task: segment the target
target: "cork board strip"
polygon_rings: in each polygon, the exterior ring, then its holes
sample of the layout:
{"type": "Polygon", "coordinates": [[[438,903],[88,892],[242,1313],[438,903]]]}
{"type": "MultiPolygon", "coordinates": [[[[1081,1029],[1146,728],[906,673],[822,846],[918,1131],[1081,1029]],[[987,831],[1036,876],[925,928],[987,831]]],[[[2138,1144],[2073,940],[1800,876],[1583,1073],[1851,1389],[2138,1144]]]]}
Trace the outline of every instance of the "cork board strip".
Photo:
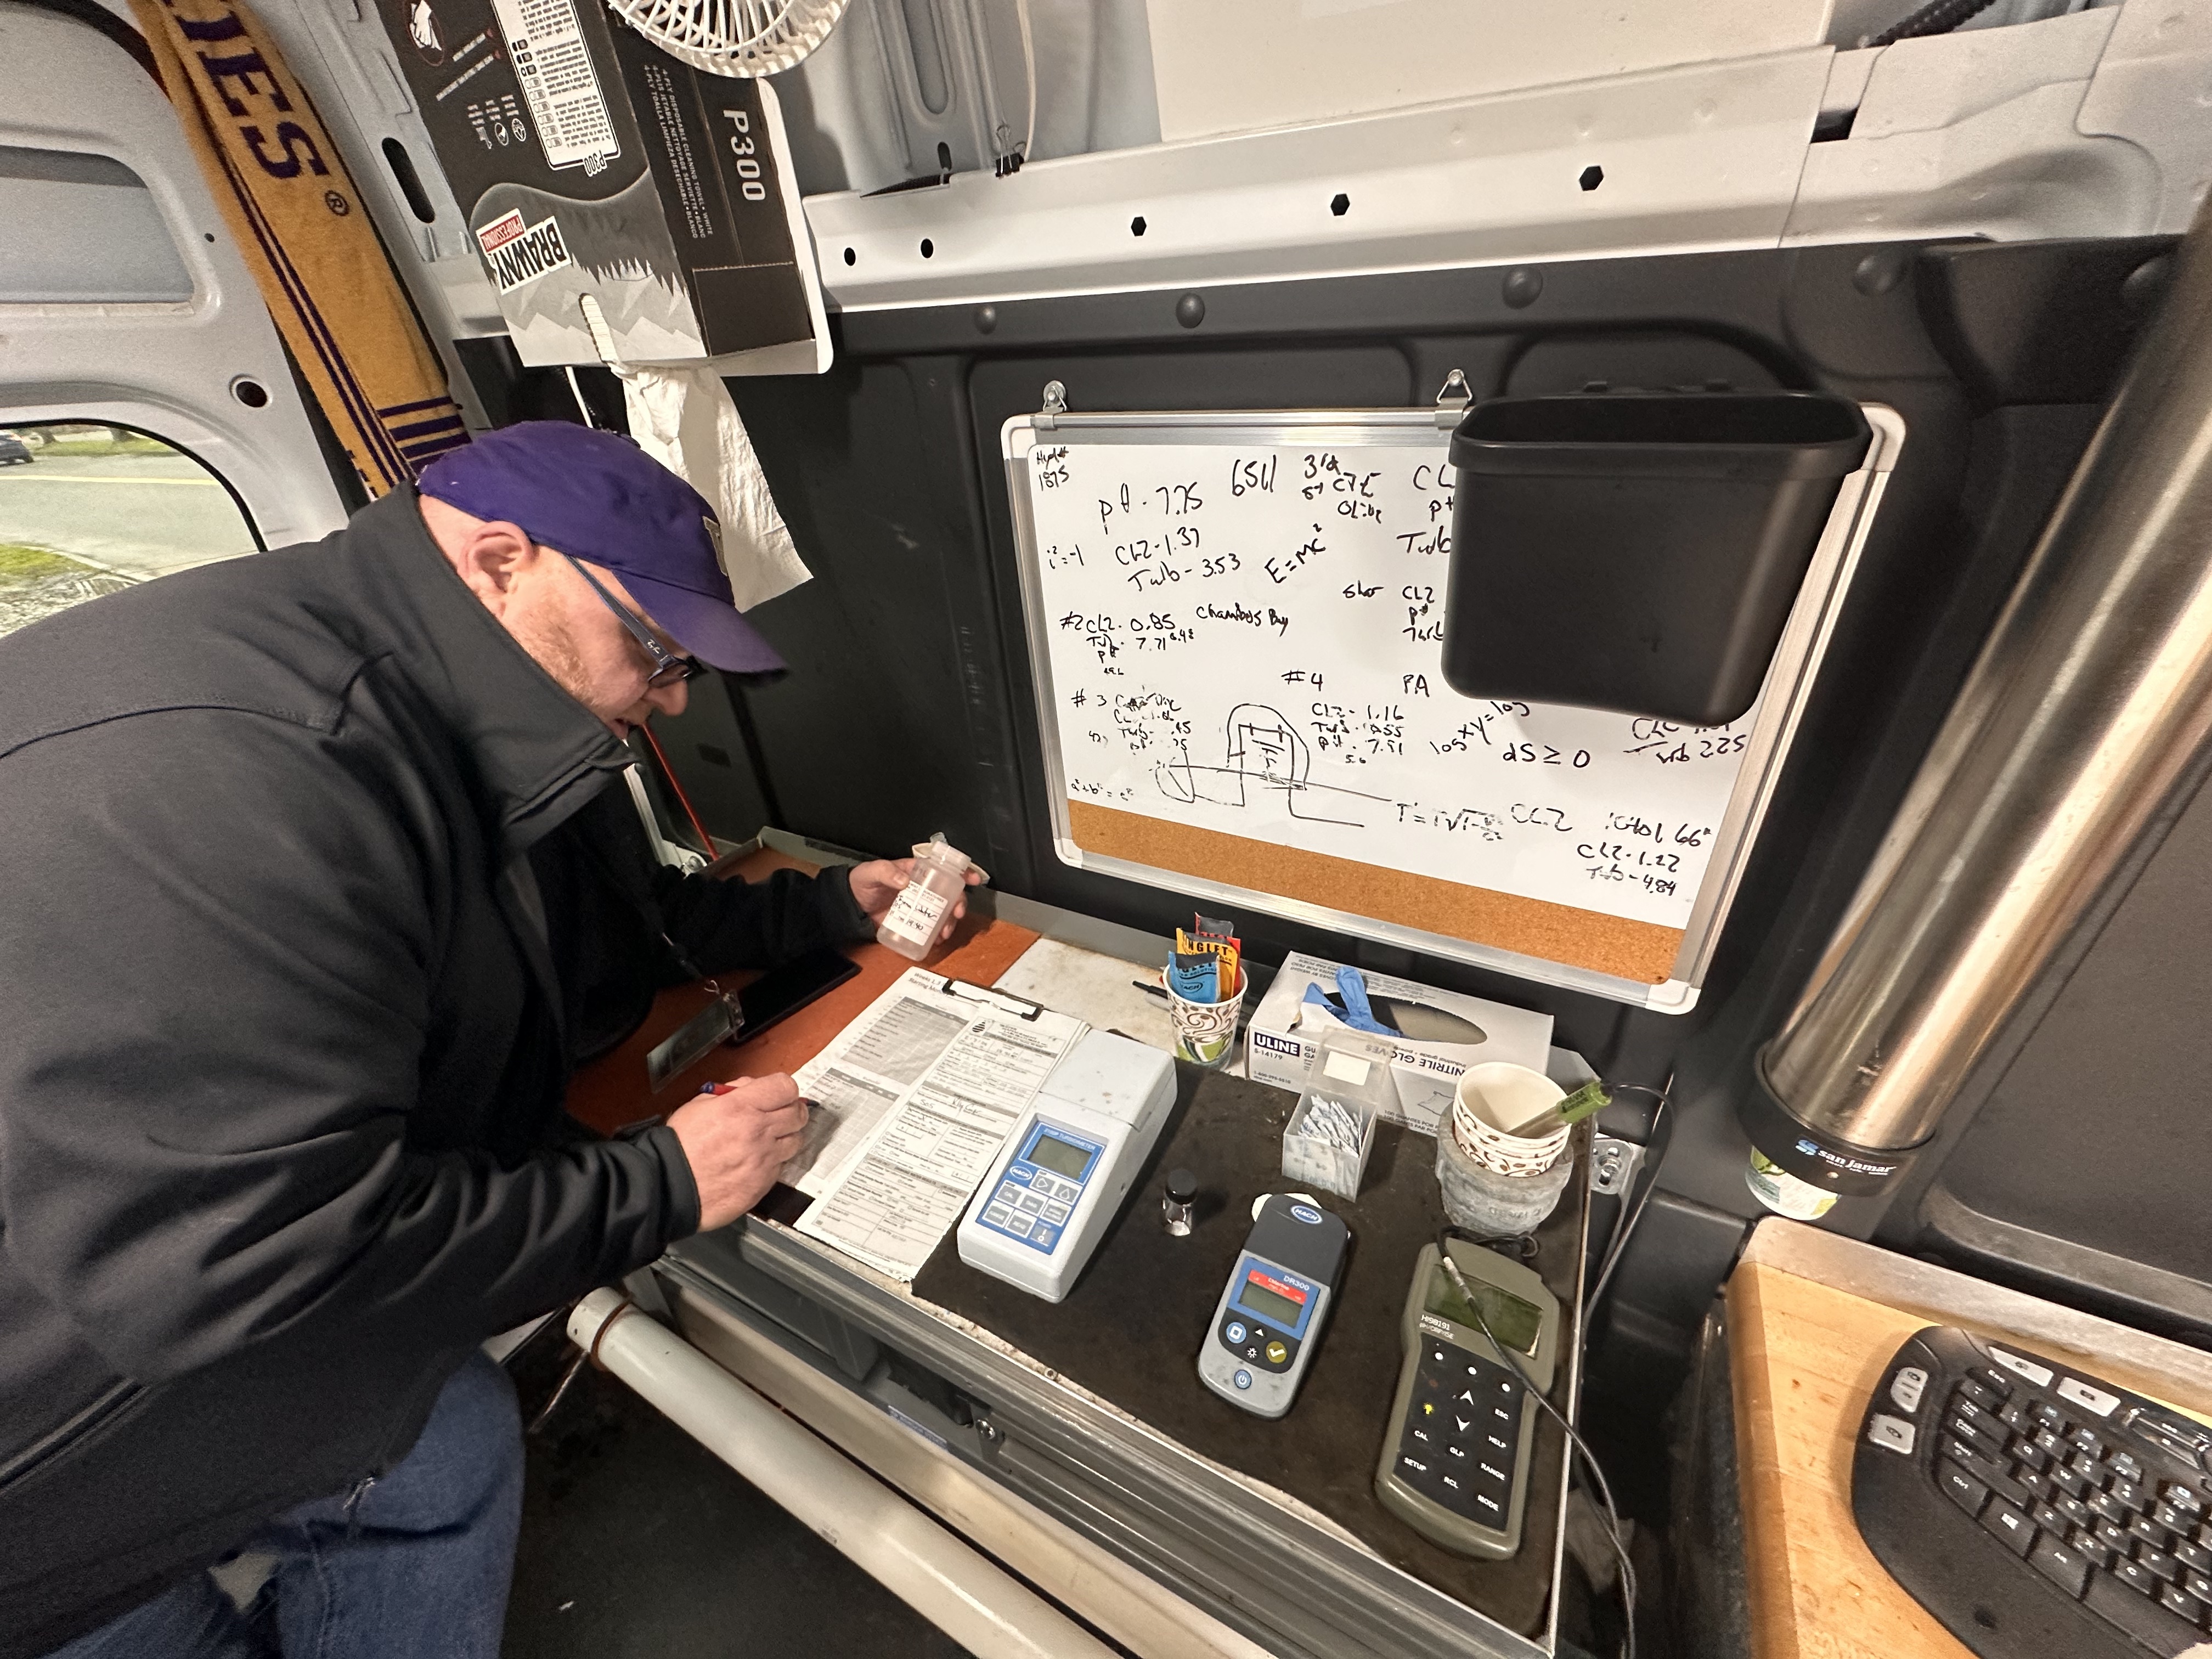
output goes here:
{"type": "Polygon", "coordinates": [[[1073,798],[1067,803],[1073,840],[1084,850],[1178,873],[1270,893],[1637,982],[1662,983],[1669,978],[1684,937],[1683,931],[1129,813],[1073,798]]]}

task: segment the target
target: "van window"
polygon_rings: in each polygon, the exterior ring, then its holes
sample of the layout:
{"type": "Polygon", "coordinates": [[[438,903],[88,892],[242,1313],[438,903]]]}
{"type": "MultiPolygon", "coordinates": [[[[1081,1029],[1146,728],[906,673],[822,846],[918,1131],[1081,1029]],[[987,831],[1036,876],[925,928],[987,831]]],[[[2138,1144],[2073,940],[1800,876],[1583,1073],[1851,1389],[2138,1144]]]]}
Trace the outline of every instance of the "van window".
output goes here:
{"type": "Polygon", "coordinates": [[[254,550],[258,544],[249,522],[222,481],[196,459],[158,439],[131,429],[100,424],[62,422],[0,427],[0,635],[88,599],[171,571],[254,550]]]}

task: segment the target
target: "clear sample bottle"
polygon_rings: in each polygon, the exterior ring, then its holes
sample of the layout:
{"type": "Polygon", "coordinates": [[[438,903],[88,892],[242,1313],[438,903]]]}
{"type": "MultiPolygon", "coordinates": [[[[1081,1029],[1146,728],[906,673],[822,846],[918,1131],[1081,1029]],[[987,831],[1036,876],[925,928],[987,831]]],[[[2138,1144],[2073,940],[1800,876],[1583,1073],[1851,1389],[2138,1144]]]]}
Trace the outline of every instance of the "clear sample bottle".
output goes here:
{"type": "Polygon", "coordinates": [[[1163,1201],[1163,1218],[1166,1232],[1176,1237],[1188,1237],[1193,1230],[1198,1182],[1195,1174],[1186,1168],[1178,1167],[1170,1173],[1164,1184],[1163,1201]]]}
{"type": "Polygon", "coordinates": [[[894,902],[877,934],[878,941],[900,956],[918,962],[927,957],[935,942],[947,912],[963,893],[971,860],[945,842],[941,831],[916,852],[910,881],[894,902]]]}

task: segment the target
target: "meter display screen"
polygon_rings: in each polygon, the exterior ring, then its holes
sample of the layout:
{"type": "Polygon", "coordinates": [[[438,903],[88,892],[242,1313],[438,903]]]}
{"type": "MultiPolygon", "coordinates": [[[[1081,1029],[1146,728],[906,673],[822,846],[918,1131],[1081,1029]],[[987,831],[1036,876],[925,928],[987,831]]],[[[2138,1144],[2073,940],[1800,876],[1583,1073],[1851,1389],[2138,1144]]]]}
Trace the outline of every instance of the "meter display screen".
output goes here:
{"type": "Polygon", "coordinates": [[[1077,1146],[1056,1138],[1046,1132],[1040,1132],[1024,1154],[1028,1161],[1073,1180],[1082,1176],[1091,1158],[1090,1149],[1077,1146]]]}
{"type": "Polygon", "coordinates": [[[1294,1332],[1304,1310],[1305,1294],[1298,1288],[1271,1277],[1256,1269],[1249,1273],[1236,1300],[1243,1308],[1294,1332]]]}
{"type": "MultiPolygon", "coordinates": [[[[1498,1341],[1533,1358],[1541,1327],[1542,1312],[1538,1307],[1494,1285],[1471,1278],[1469,1285],[1480,1305],[1481,1316],[1498,1341]]],[[[1440,1269],[1431,1275],[1425,1310],[1470,1330],[1480,1332],[1482,1328],[1465,1297],[1461,1296],[1449,1277],[1440,1269]]]]}

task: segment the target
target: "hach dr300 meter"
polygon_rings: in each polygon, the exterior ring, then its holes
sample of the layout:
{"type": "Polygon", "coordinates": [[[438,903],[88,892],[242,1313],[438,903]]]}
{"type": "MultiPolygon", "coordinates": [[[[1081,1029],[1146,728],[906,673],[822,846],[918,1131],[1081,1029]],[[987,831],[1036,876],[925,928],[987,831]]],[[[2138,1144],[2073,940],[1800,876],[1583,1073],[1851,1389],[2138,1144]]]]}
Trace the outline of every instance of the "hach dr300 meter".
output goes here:
{"type": "Polygon", "coordinates": [[[1303,1194],[1266,1195],[1255,1207],[1255,1224],[1218,1303],[1199,1358],[1198,1375],[1207,1388],[1238,1407],[1263,1418],[1279,1418],[1288,1412],[1317,1346],[1350,1240],[1346,1224],[1303,1194]]]}
{"type": "Polygon", "coordinates": [[[1121,1206],[1175,1103],[1176,1073],[1170,1055],[1114,1033],[1087,1034],[1058,1064],[1009,1139],[990,1178],[981,1185],[956,1233],[957,1251],[963,1262],[1055,1304],[1065,1298],[1121,1206]]]}

